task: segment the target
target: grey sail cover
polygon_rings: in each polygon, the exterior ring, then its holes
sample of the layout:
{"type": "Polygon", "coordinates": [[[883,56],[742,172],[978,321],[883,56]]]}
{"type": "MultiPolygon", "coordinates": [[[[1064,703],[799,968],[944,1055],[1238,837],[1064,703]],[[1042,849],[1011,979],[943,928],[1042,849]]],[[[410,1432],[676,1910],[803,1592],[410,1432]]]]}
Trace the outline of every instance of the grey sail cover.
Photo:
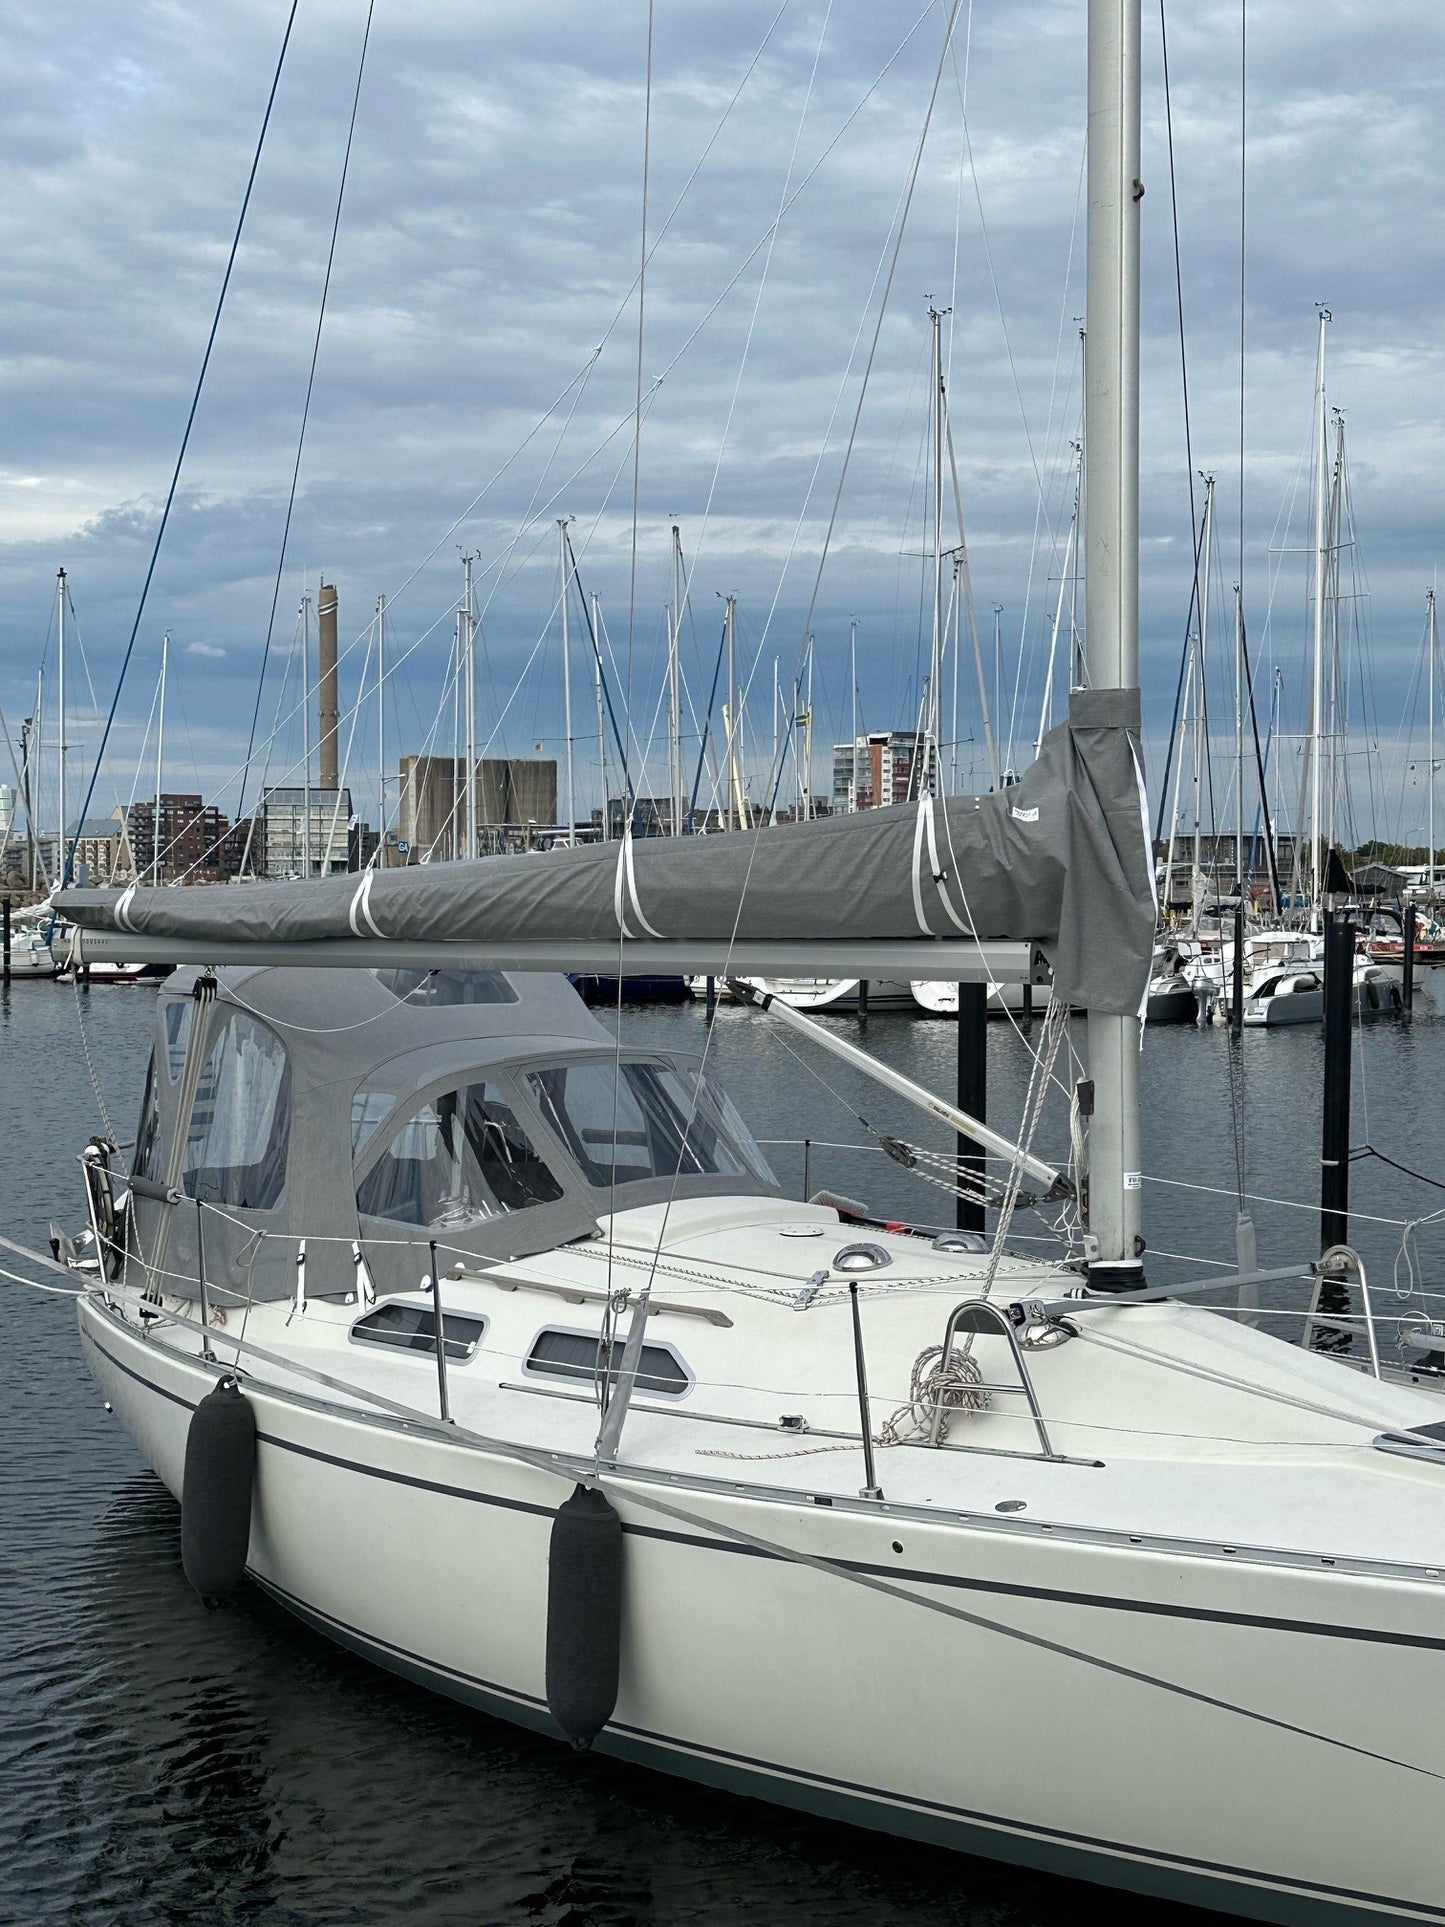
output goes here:
{"type": "Polygon", "coordinates": [[[1138,743],[1138,691],[1084,691],[1073,694],[1069,720],[1046,735],[1038,758],[1014,786],[989,795],[933,798],[760,830],[677,839],[655,838],[273,884],[63,892],[58,905],[82,929],[194,942],[201,962],[206,942],[311,942],[354,937],[498,944],[526,942],[707,941],[1010,940],[1037,943],[1050,958],[1059,996],[1102,1013],[1137,1014],[1148,986],[1156,912],[1138,743]]]}

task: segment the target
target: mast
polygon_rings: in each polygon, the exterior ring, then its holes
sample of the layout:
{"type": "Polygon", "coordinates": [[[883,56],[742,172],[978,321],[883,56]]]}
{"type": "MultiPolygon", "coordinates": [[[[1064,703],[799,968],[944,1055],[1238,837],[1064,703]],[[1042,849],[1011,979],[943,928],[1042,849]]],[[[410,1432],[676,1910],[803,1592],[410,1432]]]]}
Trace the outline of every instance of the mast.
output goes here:
{"type": "Polygon", "coordinates": [[[1077,540],[1080,504],[1079,463],[1081,455],[1081,443],[1075,443],[1075,480],[1074,499],[1054,616],[1042,699],[1039,728],[1035,744],[1035,758],[1040,754],[1044,735],[1053,724],[1053,694],[1059,639],[1062,624],[1065,600],[1075,580],[1073,558],[1077,540]]]}
{"type": "MultiPolygon", "coordinates": [[[[44,670],[43,661],[37,672],[36,698],[32,739],[32,752],[34,767],[34,800],[37,811],[44,810],[43,714],[44,670]]],[[[35,824],[36,836],[33,851],[31,888],[33,892],[39,889],[39,876],[45,872],[46,866],[40,850],[41,825],[35,824]]]]}
{"type": "Polygon", "coordinates": [[[770,774],[773,800],[769,816],[769,824],[776,824],[776,796],[781,774],[780,756],[781,750],[780,715],[780,670],[779,659],[775,653],[773,662],[772,747],[770,774]]]}
{"type": "Polygon", "coordinates": [[[943,383],[941,341],[941,312],[930,305],[932,414],[930,428],[932,444],[932,564],[933,580],[931,669],[930,674],[931,704],[925,711],[925,742],[930,734],[936,735],[934,720],[938,710],[941,679],[944,615],[943,592],[942,492],[943,488],[943,383]]]}
{"type": "Polygon", "coordinates": [[[849,813],[857,812],[858,804],[857,762],[859,733],[856,648],[858,624],[857,618],[851,618],[850,624],[850,733],[849,778],[847,797],[849,813]]]}
{"type": "Polygon", "coordinates": [[[1435,705],[1435,661],[1437,644],[1435,591],[1432,586],[1427,592],[1428,632],[1428,704],[1427,767],[1428,777],[1427,820],[1428,824],[1427,899],[1433,901],[1435,886],[1435,764],[1434,741],[1435,705]]]}
{"type": "Polygon", "coordinates": [[[1310,746],[1309,815],[1311,849],[1311,928],[1318,929],[1322,897],[1323,867],[1321,840],[1323,825],[1321,779],[1324,668],[1326,644],[1326,579],[1328,564],[1328,523],[1329,499],[1327,402],[1325,389],[1326,329],[1332,317],[1328,307],[1319,307],[1315,413],[1316,461],[1315,496],[1313,664],[1310,746]]]}
{"type": "Polygon", "coordinates": [[[1201,543],[1200,547],[1202,578],[1198,588],[1200,615],[1199,647],[1196,660],[1197,673],[1196,704],[1194,830],[1191,890],[1193,926],[1197,934],[1200,920],[1203,872],[1201,842],[1203,784],[1211,751],[1205,739],[1205,722],[1207,711],[1207,675],[1214,504],[1214,477],[1206,473],[1201,543]]]}
{"type": "Polygon", "coordinates": [[[1173,896],[1173,879],[1179,818],[1180,793],[1182,786],[1185,744],[1190,734],[1190,708],[1193,701],[1196,639],[1191,635],[1188,645],[1185,691],[1181,711],[1173,772],[1173,792],[1169,818],[1170,830],[1165,863],[1162,908],[1167,916],[1173,896]]]}
{"type": "Polygon", "coordinates": [[[377,839],[374,860],[377,867],[381,867],[385,845],[386,803],[386,752],[385,729],[385,639],[386,595],[381,593],[377,600],[377,688],[378,710],[377,716],[378,744],[378,812],[377,839]]]}
{"type": "Polygon", "coordinates": [[[572,710],[571,691],[567,520],[558,517],[559,539],[559,569],[564,718],[566,840],[569,847],[575,847],[575,796],[572,710]]]}
{"type": "Polygon", "coordinates": [[[728,595],[725,599],[725,633],[727,688],[727,703],[725,713],[725,754],[729,803],[729,827],[735,829],[743,826],[738,807],[738,789],[735,756],[737,726],[736,640],[735,635],[736,596],[728,595]]]}
{"type": "Polygon", "coordinates": [[[1345,490],[1345,429],[1343,412],[1336,410],[1334,414],[1336,432],[1328,533],[1329,593],[1327,712],[1329,757],[1328,781],[1325,785],[1324,852],[1335,848],[1339,835],[1337,818],[1346,715],[1346,695],[1341,672],[1340,639],[1340,569],[1344,538],[1345,490]]]}
{"type": "Polygon", "coordinates": [[[35,733],[35,717],[28,717],[22,720],[20,736],[21,762],[21,784],[26,820],[30,859],[30,888],[33,895],[37,889],[38,839],[31,780],[32,744],[35,733]]]}
{"type": "Polygon", "coordinates": [[[813,758],[813,688],[815,649],[815,636],[810,632],[808,638],[806,665],[806,704],[804,714],[804,754],[802,768],[802,790],[803,820],[810,821],[813,815],[812,780],[813,758]]]}
{"type": "Polygon", "coordinates": [[[669,694],[669,767],[671,802],[671,833],[675,836],[682,835],[683,799],[683,781],[681,735],[681,682],[680,649],[684,588],[683,560],[679,525],[673,524],[671,529],[674,590],[669,636],[668,680],[669,694]]]}
{"type": "Polygon", "coordinates": [[[58,866],[63,880],[68,880],[68,865],[66,859],[67,838],[66,723],[66,648],[65,625],[66,603],[66,570],[62,567],[57,573],[58,631],[58,733],[57,742],[59,827],[58,866]]]}
{"type": "Polygon", "coordinates": [[[465,743],[462,720],[462,693],[464,678],[463,608],[459,602],[454,613],[454,636],[450,668],[453,700],[453,725],[451,771],[451,808],[449,816],[449,856],[454,860],[462,856],[464,835],[463,767],[465,758],[465,743]]]}
{"type": "Polygon", "coordinates": [[[961,595],[964,561],[963,555],[955,550],[952,559],[952,575],[949,628],[946,644],[950,651],[950,746],[949,773],[946,788],[949,795],[959,794],[958,775],[959,714],[961,631],[961,595]]]}
{"type": "Polygon", "coordinates": [[[1235,694],[1235,743],[1236,887],[1241,904],[1245,899],[1244,840],[1244,750],[1245,674],[1243,640],[1244,636],[1242,584],[1237,582],[1234,586],[1236,619],[1235,626],[1236,661],[1235,694]]]}
{"type": "Polygon", "coordinates": [[[302,678],[303,763],[304,767],[302,844],[303,860],[303,875],[309,878],[312,872],[311,817],[310,664],[310,597],[304,594],[301,603],[303,664],[302,678]]]}
{"type": "MultiPolygon", "coordinates": [[[[600,841],[608,841],[608,798],[606,774],[605,715],[600,647],[594,649],[593,666],[601,795],[600,841]]],[[[600,605],[598,595],[594,590],[590,599],[593,639],[600,637],[600,605]]]]}
{"type": "MultiPolygon", "coordinates": [[[[1085,350],[1085,639],[1091,691],[1118,689],[1138,700],[1138,531],[1140,88],[1140,0],[1089,0],[1087,183],[1087,334],[1085,350]]],[[[1140,1018],[1090,1011],[1087,1021],[1089,1069],[1094,1088],[1094,1112],[1089,1125],[1089,1231],[1096,1244],[1089,1263],[1089,1282],[1100,1289],[1126,1289],[1143,1283],[1138,1075],[1140,1018]]]]}
{"type": "Polygon", "coordinates": [[[162,639],[160,683],[158,701],[158,720],[154,804],[152,886],[159,888],[163,879],[162,844],[162,808],[165,705],[170,634],[167,630],[162,639]]]}
{"type": "Polygon", "coordinates": [[[466,750],[465,807],[466,856],[474,861],[478,853],[476,712],[475,691],[475,636],[476,622],[473,593],[472,565],[475,558],[472,553],[463,553],[464,589],[461,617],[461,634],[464,650],[465,685],[465,746],[466,750]]]}

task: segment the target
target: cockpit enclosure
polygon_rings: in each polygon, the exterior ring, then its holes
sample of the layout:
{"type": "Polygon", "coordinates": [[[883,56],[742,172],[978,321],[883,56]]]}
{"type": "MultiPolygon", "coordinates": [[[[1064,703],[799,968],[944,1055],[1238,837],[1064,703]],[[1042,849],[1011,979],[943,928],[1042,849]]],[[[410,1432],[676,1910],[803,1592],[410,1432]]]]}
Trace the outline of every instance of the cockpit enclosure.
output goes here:
{"type": "Polygon", "coordinates": [[[562,977],[477,971],[237,969],[221,971],[213,1001],[196,999],[197,971],[179,972],[163,986],[132,1168],[182,1195],[176,1206],[134,1199],[130,1278],[159,1265],[164,1296],[194,1297],[199,1215],[212,1302],[271,1301],[294,1293],[299,1239],[305,1239],[307,1297],[354,1291],[357,1244],[377,1291],[413,1290],[430,1269],[432,1240],[443,1263],[515,1259],[596,1234],[601,1216],[674,1196],[778,1193],[772,1171],[733,1105],[692,1063],[668,1053],[617,1047],[562,977]]]}

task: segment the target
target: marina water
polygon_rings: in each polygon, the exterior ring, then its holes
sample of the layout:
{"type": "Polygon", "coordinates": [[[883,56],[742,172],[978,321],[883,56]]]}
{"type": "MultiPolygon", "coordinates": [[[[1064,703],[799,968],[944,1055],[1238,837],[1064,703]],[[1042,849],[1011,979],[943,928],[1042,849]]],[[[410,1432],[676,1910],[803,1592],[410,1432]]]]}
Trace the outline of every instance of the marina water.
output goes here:
{"type": "MultiPolygon", "coordinates": [[[[0,1921],[85,1927],[166,1927],[183,1922],[301,1927],[402,1922],[448,1927],[537,1922],[547,1927],[761,1923],[769,1927],[936,1927],[959,1922],[1061,1927],[1089,1906],[1131,1926],[1160,1919],[1160,1905],[847,1830],[568,1751],[410,1688],[307,1632],[250,1586],[223,1610],[207,1612],[181,1575],[177,1508],[106,1412],[80,1358],[71,1302],[0,1281],[0,1790],[0,1921]]],[[[0,1229],[43,1249],[51,1218],[74,1231],[84,1219],[77,1151],[102,1124],[96,1084],[117,1137],[132,1137],[154,1016],[150,992],[32,983],[0,996],[0,1086],[6,1130],[0,1169],[0,1229]]],[[[700,1005],[622,1010],[626,1038],[706,1053],[791,1191],[801,1189],[805,1136],[812,1181],[904,1218],[947,1225],[954,1200],[879,1152],[857,1120],[941,1151],[952,1147],[918,1113],[743,1011],[722,1006],[710,1034],[700,1005]]],[[[1141,1086],[1151,1281],[1196,1277],[1233,1257],[1235,1156],[1227,1034],[1183,1028],[1149,1032],[1141,1086]]],[[[1254,1211],[1263,1266],[1310,1257],[1316,1248],[1322,1035],[1307,1027],[1246,1037],[1245,1155],[1254,1211]]],[[[1356,1033],[1353,1141],[1445,1181],[1445,985],[1425,973],[1412,1023],[1381,1022],[1356,1033]]],[[[1424,1223],[1403,1242],[1401,1220],[1428,1220],[1445,1195],[1370,1157],[1352,1170],[1353,1231],[1381,1306],[1411,1262],[1431,1289],[1445,1284],[1445,1223],[1424,1223]]],[[[866,1022],[866,1047],[942,1094],[953,1091],[955,1028],[946,1021],[877,1015],[866,1022]]],[[[1006,1130],[1018,1122],[1030,1060],[1011,1026],[989,1025],[990,1119],[1006,1130]]],[[[830,1020],[856,1039],[857,1019],[830,1020]]]]}

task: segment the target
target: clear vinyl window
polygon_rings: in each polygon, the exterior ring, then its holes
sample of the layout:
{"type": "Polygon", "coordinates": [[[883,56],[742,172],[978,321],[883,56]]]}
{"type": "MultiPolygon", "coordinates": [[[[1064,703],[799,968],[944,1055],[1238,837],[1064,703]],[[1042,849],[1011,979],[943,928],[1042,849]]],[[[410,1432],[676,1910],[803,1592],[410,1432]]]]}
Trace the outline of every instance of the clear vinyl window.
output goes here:
{"type": "Polygon", "coordinates": [[[429,1098],[400,1124],[381,1154],[356,1187],[359,1213],[414,1225],[455,1228],[563,1197],[562,1187],[531,1142],[499,1086],[479,1080],[429,1098]]]}
{"type": "Polygon", "coordinates": [[[156,1084],[156,1061],[154,1050],[148,1064],[144,1092],[131,1168],[133,1175],[143,1177],[151,1176],[160,1123],[158,1095],[156,1084]]]}
{"type": "Polygon", "coordinates": [[[592,1061],[528,1072],[527,1082],[547,1121],[568,1146],[592,1183],[600,1187],[674,1176],[711,1175],[775,1182],[765,1159],[729,1098],[694,1070],[661,1061],[592,1061]]]}
{"type": "Polygon", "coordinates": [[[183,1070],[194,1016],[195,1002],[191,997],[176,997],[167,1003],[164,1010],[165,1054],[168,1079],[172,1083],[178,1082],[183,1070]]]}
{"type": "Polygon", "coordinates": [[[351,1105],[351,1133],[353,1157],[358,1156],[396,1105],[396,1099],[390,1092],[361,1089],[353,1094],[351,1105]]]}
{"type": "Polygon", "coordinates": [[[241,1011],[228,1011],[217,1019],[218,1027],[201,1074],[186,1133],[180,1180],[188,1197],[241,1209],[273,1210],[284,1202],[291,1110],[291,1071],[285,1047],[274,1032],[241,1011]]]}
{"type": "Polygon", "coordinates": [[[482,970],[388,968],[375,971],[376,980],[395,997],[415,1008],[517,1002],[517,993],[501,973],[482,970]]]}

